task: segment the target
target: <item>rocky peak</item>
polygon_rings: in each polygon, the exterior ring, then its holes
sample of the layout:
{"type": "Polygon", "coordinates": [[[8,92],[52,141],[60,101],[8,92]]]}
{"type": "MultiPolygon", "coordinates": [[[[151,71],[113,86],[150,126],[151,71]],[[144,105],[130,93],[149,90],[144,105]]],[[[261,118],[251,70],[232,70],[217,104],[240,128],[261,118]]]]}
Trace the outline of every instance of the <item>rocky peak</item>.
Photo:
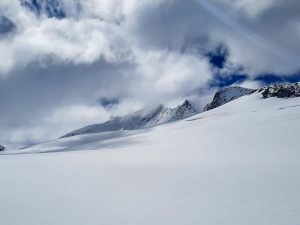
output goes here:
{"type": "Polygon", "coordinates": [[[175,115],[176,119],[183,119],[194,115],[197,114],[196,110],[194,108],[188,100],[185,100],[184,103],[176,108],[175,115]]]}
{"type": "Polygon", "coordinates": [[[156,126],[162,124],[181,120],[187,118],[196,114],[197,112],[190,103],[187,99],[184,103],[175,108],[167,108],[162,105],[158,105],[157,107],[151,108],[145,108],[136,112],[123,117],[117,117],[110,120],[104,123],[100,124],[93,124],[71,132],[63,136],[62,138],[84,134],[96,133],[109,131],[126,130],[134,130],[143,128],[156,126]]]}
{"type": "Polygon", "coordinates": [[[259,89],[258,92],[260,92],[263,96],[263,98],[275,97],[282,98],[287,98],[300,97],[300,82],[296,83],[288,84],[276,84],[259,89]]]}
{"type": "Polygon", "coordinates": [[[222,89],[216,92],[215,97],[214,95],[213,101],[209,104],[205,106],[204,111],[207,111],[213,109],[229,102],[245,95],[251,94],[252,93],[256,91],[256,90],[244,88],[236,86],[235,87],[231,87],[222,89]]]}

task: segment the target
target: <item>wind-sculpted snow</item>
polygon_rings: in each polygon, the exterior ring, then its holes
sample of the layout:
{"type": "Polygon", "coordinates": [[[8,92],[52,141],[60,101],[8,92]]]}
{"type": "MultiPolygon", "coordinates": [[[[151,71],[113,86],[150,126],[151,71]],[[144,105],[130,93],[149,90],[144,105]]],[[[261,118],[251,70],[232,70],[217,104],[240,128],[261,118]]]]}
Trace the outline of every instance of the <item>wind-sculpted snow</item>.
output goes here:
{"type": "Polygon", "coordinates": [[[1,224],[18,225],[22,224],[39,225],[61,224],[66,225],[97,225],[102,224],[109,225],[132,224],[155,225],[165,224],[180,225],[197,225],[201,224],[218,225],[300,225],[300,157],[299,144],[300,122],[300,98],[262,98],[261,93],[254,93],[237,99],[219,107],[178,122],[134,131],[119,131],[82,135],[56,140],[26,149],[20,151],[32,154],[0,155],[1,202],[0,207],[1,224]],[[49,152],[44,154],[33,154],[40,152],[49,152]]]}
{"type": "Polygon", "coordinates": [[[104,132],[108,131],[127,130],[134,130],[143,128],[150,127],[165,123],[181,120],[194,115],[197,113],[191,104],[186,100],[184,103],[176,108],[167,108],[162,105],[160,105],[151,109],[143,109],[124,117],[117,117],[104,123],[100,124],[93,124],[71,132],[63,136],[62,138],[79,135],[86,134],[104,132]]]}

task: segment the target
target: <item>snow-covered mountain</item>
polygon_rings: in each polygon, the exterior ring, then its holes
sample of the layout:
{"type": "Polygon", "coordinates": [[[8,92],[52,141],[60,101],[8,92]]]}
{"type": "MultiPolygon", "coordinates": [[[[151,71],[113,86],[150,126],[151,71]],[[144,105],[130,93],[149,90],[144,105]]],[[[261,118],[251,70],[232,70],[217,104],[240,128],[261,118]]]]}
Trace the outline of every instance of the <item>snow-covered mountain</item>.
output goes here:
{"type": "Polygon", "coordinates": [[[75,136],[51,141],[22,150],[3,152],[10,155],[0,155],[1,202],[0,207],[1,224],[10,224],[51,225],[55,224],[74,225],[86,224],[90,225],[105,224],[115,225],[126,224],[160,225],[164,224],[181,225],[185,224],[192,225],[206,224],[213,225],[300,225],[300,157],[299,144],[300,122],[300,97],[288,98],[279,98],[275,97],[263,98],[262,92],[257,92],[243,96],[219,107],[196,115],[187,119],[142,130],[124,130],[75,136]],[[31,153],[15,155],[17,153],[31,153]]]}
{"type": "Polygon", "coordinates": [[[66,17],[66,14],[64,10],[64,6],[62,2],[59,0],[20,0],[22,6],[23,6],[34,13],[38,16],[45,15],[48,17],[52,18],[53,17],[60,19],[66,17]]]}
{"type": "Polygon", "coordinates": [[[110,120],[104,123],[90,125],[77,130],[71,132],[61,137],[64,138],[79,135],[86,134],[104,132],[108,131],[127,130],[134,130],[143,128],[150,127],[170,122],[181,120],[194,115],[198,113],[193,107],[187,99],[184,103],[175,108],[167,108],[162,105],[157,106],[153,108],[148,108],[140,110],[132,114],[122,117],[117,117],[110,120]]]}
{"type": "Polygon", "coordinates": [[[252,93],[256,91],[256,90],[244,88],[236,86],[235,87],[231,87],[222,89],[216,92],[215,97],[214,95],[213,101],[205,106],[204,111],[207,111],[215,108],[234,100],[245,95],[251,94],[252,93]]]}
{"type": "MultiPolygon", "coordinates": [[[[35,152],[71,151],[76,150],[102,148],[111,144],[122,138],[127,140],[129,136],[135,136],[149,131],[149,127],[155,128],[155,126],[175,121],[180,121],[188,117],[187,121],[202,120],[208,117],[212,117],[217,118],[219,114],[222,122],[223,114],[227,114],[233,117],[245,112],[250,113],[266,109],[269,112],[270,116],[277,115],[277,110],[283,110],[291,108],[295,108],[294,113],[300,109],[299,87],[300,83],[292,84],[278,84],[265,87],[258,90],[254,90],[237,87],[232,87],[223,89],[217,92],[212,103],[208,105],[212,108],[201,113],[196,116],[197,112],[187,99],[183,104],[175,108],[167,108],[162,105],[152,108],[146,108],[124,117],[118,117],[101,124],[95,124],[87,126],[69,133],[65,135],[60,139],[25,148],[16,152],[18,153],[35,152]]],[[[209,123],[214,123],[216,120],[209,120],[209,123]]],[[[298,118],[296,113],[292,115],[298,118]]],[[[264,110],[264,116],[267,116],[264,110]]],[[[251,118],[251,119],[256,120],[256,118],[251,118]]]]}
{"type": "Polygon", "coordinates": [[[255,89],[250,89],[239,87],[238,86],[225,88],[218,91],[216,93],[213,99],[213,101],[205,106],[204,111],[207,111],[218,107],[236,99],[246,95],[253,94],[254,92],[258,92],[262,94],[263,98],[277,97],[280,98],[287,98],[300,97],[300,82],[295,83],[277,84],[267,86],[257,90],[255,89]]]}

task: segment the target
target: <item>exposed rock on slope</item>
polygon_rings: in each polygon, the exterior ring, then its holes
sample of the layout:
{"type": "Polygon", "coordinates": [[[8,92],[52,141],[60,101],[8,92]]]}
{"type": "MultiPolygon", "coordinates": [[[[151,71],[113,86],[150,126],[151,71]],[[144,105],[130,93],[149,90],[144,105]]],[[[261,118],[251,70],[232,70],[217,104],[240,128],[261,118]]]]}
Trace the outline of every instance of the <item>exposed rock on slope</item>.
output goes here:
{"type": "Polygon", "coordinates": [[[261,92],[264,98],[274,97],[283,98],[300,97],[300,82],[296,83],[290,84],[277,84],[266,87],[263,88],[258,91],[261,92]]]}
{"type": "Polygon", "coordinates": [[[220,90],[215,94],[213,101],[204,108],[204,111],[207,111],[213,109],[229,102],[245,95],[247,95],[251,94],[255,92],[258,92],[262,94],[263,98],[275,97],[282,98],[287,98],[300,97],[300,82],[296,83],[284,84],[276,84],[264,87],[258,90],[248,89],[240,87],[231,87],[220,90]]]}
{"type": "Polygon", "coordinates": [[[252,93],[256,91],[256,90],[244,88],[236,86],[237,87],[231,87],[227,88],[217,91],[212,102],[209,104],[205,106],[204,111],[207,111],[213,109],[229,102],[245,95],[251,94],[252,93]]]}
{"type": "Polygon", "coordinates": [[[132,130],[154,126],[165,123],[181,120],[194,115],[197,113],[193,106],[186,100],[183,104],[175,108],[167,108],[162,105],[156,107],[151,109],[143,109],[136,112],[127,116],[113,118],[113,119],[101,124],[93,124],[71,132],[61,137],[62,138],[84,134],[96,133],[108,131],[125,130],[132,130]]]}
{"type": "MultiPolygon", "coordinates": [[[[93,124],[71,132],[63,136],[62,138],[84,134],[96,133],[108,131],[125,130],[132,130],[159,125],[165,123],[181,120],[197,114],[197,112],[187,99],[183,104],[175,108],[167,108],[162,105],[160,105],[151,109],[144,109],[123,117],[117,117],[101,124],[93,124]]],[[[300,96],[300,83],[296,83],[292,84],[285,84],[273,85],[256,90],[239,87],[231,87],[220,90],[215,94],[213,101],[204,108],[204,112],[218,107],[243,96],[251,94],[255,92],[260,92],[264,98],[272,97],[287,98],[300,96]]]]}

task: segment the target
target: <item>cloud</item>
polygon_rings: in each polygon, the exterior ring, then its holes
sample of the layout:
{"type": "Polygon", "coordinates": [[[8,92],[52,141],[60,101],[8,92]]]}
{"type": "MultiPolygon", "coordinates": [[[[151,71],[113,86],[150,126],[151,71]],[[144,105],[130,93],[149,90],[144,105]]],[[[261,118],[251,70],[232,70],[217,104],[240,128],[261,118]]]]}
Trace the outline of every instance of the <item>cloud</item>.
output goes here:
{"type": "Polygon", "coordinates": [[[39,63],[42,66],[47,66],[47,64],[71,63],[76,64],[90,64],[98,60],[102,57],[108,61],[113,62],[117,60],[118,56],[125,49],[118,50],[116,45],[111,45],[118,37],[114,30],[113,26],[109,26],[104,23],[92,19],[80,21],[75,21],[71,19],[58,20],[56,19],[48,19],[35,26],[26,28],[21,35],[16,35],[9,39],[4,40],[0,42],[0,48],[4,50],[1,53],[1,58],[5,59],[0,61],[0,70],[2,74],[6,74],[11,70],[16,67],[21,69],[33,62],[39,63]]]}
{"type": "Polygon", "coordinates": [[[15,26],[12,21],[11,22],[8,18],[4,17],[0,17],[0,39],[1,37],[1,36],[5,36],[7,34],[11,33],[15,28],[15,26]]]}
{"type": "MultiPolygon", "coordinates": [[[[57,0],[64,16],[56,16],[51,5],[51,13],[47,12],[46,5],[39,13],[21,5],[19,0],[1,0],[0,5],[0,12],[2,16],[0,22],[0,101],[1,107],[0,132],[4,134],[0,141],[15,140],[19,143],[27,143],[60,135],[68,129],[93,122],[98,122],[111,115],[122,115],[149,104],[180,102],[187,97],[204,105],[215,90],[210,88],[212,83],[216,83],[216,77],[231,79],[232,75],[242,74],[243,80],[248,78],[243,85],[255,87],[260,84],[251,82],[263,74],[287,75],[299,72],[300,47],[298,43],[300,17],[299,13],[300,5],[297,1],[289,0],[283,1],[267,0],[263,1],[245,0],[231,0],[227,1],[217,0],[143,0],[57,0]],[[226,55],[219,68],[211,61],[211,56],[218,53],[220,46],[226,55]],[[116,104],[108,108],[104,108],[97,104],[100,99],[116,99],[116,104]]],[[[46,0],[43,4],[50,4],[55,1],[46,0]]]]}
{"type": "MultiPolygon", "coordinates": [[[[253,1],[244,1],[237,3],[237,1],[226,2],[222,4],[215,0],[213,4],[205,0],[196,1],[203,7],[216,19],[221,23],[215,24],[211,30],[212,34],[210,38],[222,43],[228,48],[230,54],[228,60],[231,63],[243,66],[246,72],[253,76],[264,73],[289,74],[299,71],[298,61],[299,63],[299,55],[296,49],[292,46],[296,46],[296,39],[294,39],[294,31],[285,29],[292,26],[291,21],[295,20],[299,20],[298,14],[293,12],[288,12],[287,5],[289,9],[292,6],[299,8],[299,5],[293,1],[283,2],[269,2],[268,7],[263,7],[259,4],[255,7],[260,7],[260,14],[255,16],[255,18],[251,18],[240,10],[231,10],[241,4],[246,6],[253,1]],[[284,26],[279,30],[278,25],[284,26]],[[281,63],[273,64],[278,61],[281,63]]],[[[252,12],[251,6],[247,11],[252,12]]]]}
{"type": "Polygon", "coordinates": [[[259,81],[256,81],[249,80],[245,81],[241,83],[237,83],[232,86],[234,86],[238,85],[238,86],[251,89],[258,89],[264,86],[263,82],[259,81]]]}
{"type": "Polygon", "coordinates": [[[261,15],[261,14],[275,5],[276,5],[281,1],[271,0],[260,1],[252,0],[230,0],[225,2],[220,0],[215,0],[213,1],[219,4],[223,4],[225,8],[226,7],[231,6],[231,9],[233,14],[237,13],[246,15],[252,19],[255,19],[261,15]]]}
{"type": "Polygon", "coordinates": [[[50,139],[54,139],[59,137],[56,135],[63,135],[68,131],[73,130],[88,124],[92,124],[96,121],[102,122],[106,121],[109,117],[109,113],[102,108],[98,106],[74,105],[65,107],[59,108],[47,114],[45,114],[43,118],[38,119],[34,125],[29,127],[20,126],[11,130],[8,134],[4,132],[4,136],[8,144],[14,145],[17,143],[21,143],[24,145],[28,145],[37,143],[42,141],[46,141],[50,139]],[[61,125],[63,120],[63,126],[61,125]],[[44,128],[47,127],[47,129],[44,128]]]}
{"type": "Polygon", "coordinates": [[[139,52],[167,48],[173,51],[179,51],[197,40],[198,48],[204,51],[213,51],[217,45],[222,44],[228,48],[230,54],[228,59],[232,63],[244,66],[245,70],[253,75],[269,72],[288,74],[298,71],[299,49],[294,47],[297,42],[295,32],[298,28],[299,20],[298,11],[287,12],[290,7],[300,8],[298,4],[293,1],[283,2],[268,0],[253,4],[254,0],[226,1],[215,0],[210,2],[205,0],[189,1],[184,2],[176,0],[137,1],[133,0],[119,1],[87,0],[78,2],[74,0],[61,0],[67,17],[62,19],[36,16],[22,5],[5,1],[0,4],[1,11],[6,11],[6,16],[17,24],[18,31],[11,37],[0,42],[0,47],[5,50],[0,65],[0,73],[6,74],[16,67],[23,68],[33,62],[43,64],[58,63],[90,64],[102,58],[110,62],[128,61],[133,60],[137,57],[134,49],[139,48],[139,52]],[[268,18],[277,18],[280,12],[281,31],[278,33],[277,21],[274,22],[268,18]],[[275,61],[282,61],[276,65],[271,66],[275,61]]]}

